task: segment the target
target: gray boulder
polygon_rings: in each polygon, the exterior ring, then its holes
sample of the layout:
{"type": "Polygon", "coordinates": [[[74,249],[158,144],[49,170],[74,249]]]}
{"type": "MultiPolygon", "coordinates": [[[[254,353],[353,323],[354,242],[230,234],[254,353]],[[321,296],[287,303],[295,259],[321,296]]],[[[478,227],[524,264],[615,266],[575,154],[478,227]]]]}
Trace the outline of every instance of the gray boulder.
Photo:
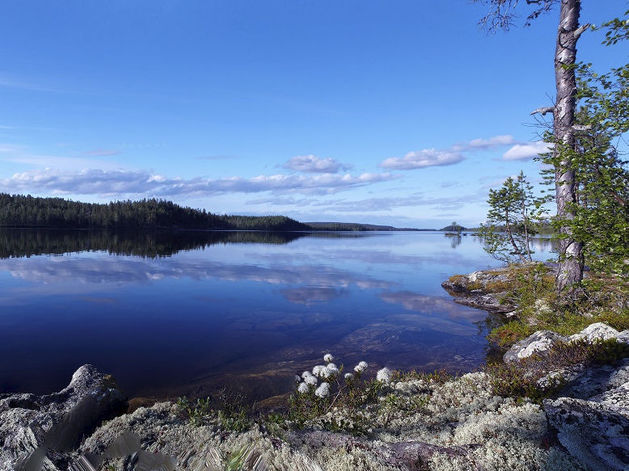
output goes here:
{"type": "Polygon", "coordinates": [[[588,342],[592,342],[598,340],[606,340],[618,337],[620,332],[604,323],[598,322],[590,325],[580,332],[569,337],[570,342],[581,340],[585,340],[588,342]]]}
{"type": "Polygon", "coordinates": [[[505,268],[482,271],[478,271],[467,275],[456,275],[445,281],[441,285],[450,295],[454,297],[454,301],[461,304],[490,312],[506,314],[507,313],[513,313],[516,307],[507,301],[506,296],[507,292],[497,292],[488,288],[497,286],[497,282],[506,282],[508,279],[508,270],[505,268]]]}
{"type": "Polygon", "coordinates": [[[628,329],[619,333],[617,337],[616,337],[618,342],[622,342],[628,344],[629,344],[629,329],[628,329]]]}
{"type": "Polygon", "coordinates": [[[581,399],[587,399],[606,392],[612,389],[617,388],[629,382],[629,357],[621,362],[619,366],[607,365],[599,365],[586,368],[581,365],[578,365],[572,368],[566,373],[562,371],[561,378],[566,384],[560,393],[560,396],[564,396],[581,399]]]}
{"type": "Polygon", "coordinates": [[[92,431],[103,419],[112,417],[123,410],[125,399],[110,376],[101,374],[93,365],[83,365],[74,373],[68,386],[60,391],[49,395],[39,396],[31,394],[5,394],[0,397],[0,471],[19,470],[51,470],[64,469],[68,468],[67,453],[77,447],[84,436],[92,431]]]}
{"type": "Polygon", "coordinates": [[[551,426],[557,430],[557,437],[561,444],[567,449],[569,453],[590,469],[594,471],[625,470],[629,469],[629,381],[619,386],[608,390],[587,400],[567,397],[544,401],[544,408],[551,426]]]}
{"type": "Polygon", "coordinates": [[[565,342],[569,339],[552,331],[542,330],[534,333],[528,337],[516,343],[504,354],[503,359],[506,363],[520,360],[528,357],[536,353],[540,353],[546,351],[559,342],[565,342]]]}

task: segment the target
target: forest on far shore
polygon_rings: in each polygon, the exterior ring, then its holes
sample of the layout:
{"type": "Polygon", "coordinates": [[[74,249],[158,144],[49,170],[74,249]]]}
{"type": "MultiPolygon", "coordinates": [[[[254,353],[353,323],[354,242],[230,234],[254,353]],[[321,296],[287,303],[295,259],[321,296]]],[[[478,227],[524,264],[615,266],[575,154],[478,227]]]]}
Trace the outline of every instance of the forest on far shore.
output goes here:
{"type": "Polygon", "coordinates": [[[167,200],[147,199],[135,201],[120,201],[103,204],[78,202],[60,198],[44,198],[27,195],[12,195],[0,192],[0,227],[46,228],[117,229],[176,229],[199,230],[251,230],[274,231],[369,231],[415,230],[394,228],[396,227],[354,223],[303,223],[285,216],[256,216],[220,215],[205,211],[181,206],[167,200]]]}

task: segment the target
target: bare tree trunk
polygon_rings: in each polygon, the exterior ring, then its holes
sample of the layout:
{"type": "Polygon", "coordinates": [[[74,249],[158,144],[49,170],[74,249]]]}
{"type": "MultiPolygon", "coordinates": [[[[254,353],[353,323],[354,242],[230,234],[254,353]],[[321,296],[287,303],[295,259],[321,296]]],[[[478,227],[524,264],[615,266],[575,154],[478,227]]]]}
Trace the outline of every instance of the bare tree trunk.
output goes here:
{"type": "MultiPolygon", "coordinates": [[[[576,80],[574,66],[576,62],[576,45],[579,37],[585,28],[579,28],[579,18],[581,7],[581,0],[561,0],[560,17],[555,56],[556,102],[554,109],[553,131],[557,144],[555,148],[555,176],[557,215],[560,220],[570,220],[575,217],[576,191],[575,173],[571,165],[569,154],[561,149],[574,149],[575,145],[574,131],[576,104],[576,80]]],[[[565,225],[561,229],[559,268],[555,285],[560,292],[572,291],[571,287],[582,281],[583,271],[583,245],[574,239],[571,229],[565,225]]]]}
{"type": "Polygon", "coordinates": [[[512,231],[509,221],[509,212],[510,211],[506,210],[505,215],[505,225],[509,239],[514,249],[514,253],[518,255],[520,259],[520,260],[523,264],[525,261],[522,252],[515,242],[512,231]]]}
{"type": "Polygon", "coordinates": [[[526,209],[526,203],[524,197],[521,203],[523,223],[524,227],[525,241],[525,248],[527,256],[528,262],[532,262],[532,258],[530,244],[530,238],[528,230],[528,217],[526,209]]]}

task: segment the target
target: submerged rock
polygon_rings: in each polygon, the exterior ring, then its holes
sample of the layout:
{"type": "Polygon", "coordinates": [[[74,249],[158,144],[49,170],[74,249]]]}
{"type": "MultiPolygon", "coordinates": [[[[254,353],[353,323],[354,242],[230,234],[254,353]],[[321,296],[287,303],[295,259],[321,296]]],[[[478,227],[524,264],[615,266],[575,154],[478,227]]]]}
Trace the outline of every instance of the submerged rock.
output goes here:
{"type": "Polygon", "coordinates": [[[548,350],[559,342],[565,342],[569,339],[554,332],[546,330],[542,330],[534,333],[528,337],[516,343],[504,354],[503,359],[506,363],[520,360],[528,357],[536,353],[540,353],[548,350]]]}
{"type": "Polygon", "coordinates": [[[119,413],[125,405],[124,398],[111,377],[100,373],[93,365],[83,365],[74,373],[68,386],[59,392],[48,395],[39,396],[32,394],[8,394],[0,395],[0,470],[48,470],[67,469],[68,464],[66,453],[77,447],[84,435],[90,433],[104,419],[119,413]]]}

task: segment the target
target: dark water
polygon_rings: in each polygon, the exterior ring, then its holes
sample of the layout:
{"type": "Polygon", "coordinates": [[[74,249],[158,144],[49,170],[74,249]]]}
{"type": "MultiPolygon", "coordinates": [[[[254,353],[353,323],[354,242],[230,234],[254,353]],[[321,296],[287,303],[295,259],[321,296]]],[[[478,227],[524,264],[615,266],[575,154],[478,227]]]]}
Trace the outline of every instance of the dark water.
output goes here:
{"type": "Polygon", "coordinates": [[[167,396],[208,393],[223,385],[243,390],[252,396],[265,397],[289,390],[294,373],[318,363],[323,352],[332,351],[340,362],[351,366],[363,359],[375,367],[470,370],[483,361],[486,348],[484,320],[487,313],[455,304],[439,285],[446,277],[496,265],[473,236],[447,237],[442,233],[321,233],[317,234],[209,233],[198,232],[130,234],[48,231],[0,230],[0,391],[50,392],[65,386],[76,367],[88,362],[115,376],[123,389],[131,395],[167,396]]]}

